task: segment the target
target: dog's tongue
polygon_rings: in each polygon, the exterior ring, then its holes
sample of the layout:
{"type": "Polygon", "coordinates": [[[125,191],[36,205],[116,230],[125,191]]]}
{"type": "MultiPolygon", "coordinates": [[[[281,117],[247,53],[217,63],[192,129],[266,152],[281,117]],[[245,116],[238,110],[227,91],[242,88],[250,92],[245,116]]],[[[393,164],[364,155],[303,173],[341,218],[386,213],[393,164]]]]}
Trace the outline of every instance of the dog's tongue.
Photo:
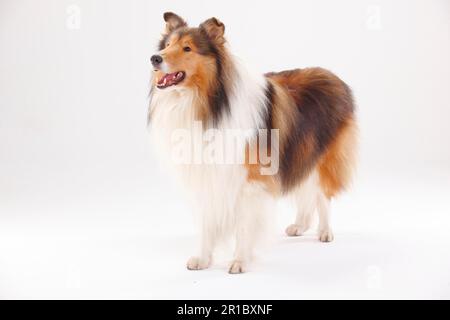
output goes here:
{"type": "Polygon", "coordinates": [[[183,75],[183,73],[181,72],[173,72],[175,73],[170,73],[166,74],[162,77],[159,79],[158,84],[157,82],[158,87],[167,87],[177,83],[182,79],[183,75]]]}

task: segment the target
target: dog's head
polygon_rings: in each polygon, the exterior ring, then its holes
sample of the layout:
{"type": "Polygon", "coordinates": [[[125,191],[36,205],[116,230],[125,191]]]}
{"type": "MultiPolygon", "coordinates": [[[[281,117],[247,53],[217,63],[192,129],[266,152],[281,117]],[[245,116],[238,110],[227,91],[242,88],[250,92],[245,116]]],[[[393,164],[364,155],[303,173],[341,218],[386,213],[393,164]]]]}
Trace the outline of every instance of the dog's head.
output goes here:
{"type": "Polygon", "coordinates": [[[179,16],[171,12],[166,12],[163,17],[166,23],[162,38],[159,44],[159,51],[151,57],[151,62],[154,70],[153,85],[158,89],[195,87],[204,89],[213,86],[220,73],[220,69],[223,65],[225,40],[224,35],[224,24],[215,18],[211,18],[205,21],[195,28],[188,27],[187,23],[179,16]]]}

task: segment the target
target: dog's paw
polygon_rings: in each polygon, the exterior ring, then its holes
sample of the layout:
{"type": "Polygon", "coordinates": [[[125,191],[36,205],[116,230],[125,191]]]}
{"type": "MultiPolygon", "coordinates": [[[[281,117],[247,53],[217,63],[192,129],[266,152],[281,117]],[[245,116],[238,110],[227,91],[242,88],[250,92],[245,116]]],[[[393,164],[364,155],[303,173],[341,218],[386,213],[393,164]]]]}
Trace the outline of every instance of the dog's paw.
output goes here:
{"type": "Polygon", "coordinates": [[[287,236],[292,236],[290,237],[297,236],[301,236],[306,230],[307,229],[302,226],[297,224],[291,224],[286,228],[285,232],[287,236]]]}
{"type": "Polygon", "coordinates": [[[187,269],[190,270],[200,270],[208,268],[210,264],[210,261],[208,260],[202,259],[198,257],[192,257],[188,260],[187,265],[187,269]]]}
{"type": "Polygon", "coordinates": [[[246,272],[246,269],[243,262],[236,260],[232,262],[229,269],[229,273],[232,274],[238,274],[246,272]]]}
{"type": "Polygon", "coordinates": [[[331,229],[327,229],[323,230],[320,230],[319,233],[319,240],[322,242],[329,242],[333,241],[334,237],[333,233],[331,229]]]}

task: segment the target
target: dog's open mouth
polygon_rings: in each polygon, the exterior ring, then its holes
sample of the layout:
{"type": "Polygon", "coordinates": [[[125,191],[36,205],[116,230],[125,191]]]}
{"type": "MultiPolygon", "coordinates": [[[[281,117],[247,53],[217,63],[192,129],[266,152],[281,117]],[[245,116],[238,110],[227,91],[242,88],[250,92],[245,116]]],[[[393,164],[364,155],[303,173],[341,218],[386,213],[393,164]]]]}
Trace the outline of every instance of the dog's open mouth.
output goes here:
{"type": "Polygon", "coordinates": [[[177,71],[179,72],[170,73],[166,74],[160,78],[158,82],[157,83],[157,87],[161,89],[166,88],[173,85],[176,85],[182,81],[185,77],[185,72],[181,71],[177,71]]]}

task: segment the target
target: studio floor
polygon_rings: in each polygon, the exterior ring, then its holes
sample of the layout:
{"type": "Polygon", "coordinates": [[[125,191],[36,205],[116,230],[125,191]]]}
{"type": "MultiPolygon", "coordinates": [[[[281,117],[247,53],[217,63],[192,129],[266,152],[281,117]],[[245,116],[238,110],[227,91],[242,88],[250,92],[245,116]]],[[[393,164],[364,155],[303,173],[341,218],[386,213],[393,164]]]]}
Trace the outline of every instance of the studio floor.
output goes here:
{"type": "Polygon", "coordinates": [[[47,214],[5,215],[0,218],[0,298],[110,299],[316,299],[450,298],[450,235],[448,227],[450,179],[440,174],[426,176],[417,183],[405,179],[388,181],[379,177],[360,182],[350,193],[335,201],[333,206],[335,241],[331,243],[319,243],[313,231],[303,237],[289,238],[283,234],[283,228],[294,218],[289,203],[280,202],[277,223],[271,244],[261,251],[250,272],[239,275],[226,274],[229,257],[221,253],[211,269],[203,271],[189,271],[185,269],[186,260],[195,249],[195,239],[190,214],[183,215],[184,203],[151,196],[139,203],[136,198],[110,209],[109,216],[105,205],[90,204],[90,212],[56,214],[56,208],[50,209],[47,214]],[[158,212],[146,208],[145,203],[155,205],[156,200],[160,202],[158,212]]]}

